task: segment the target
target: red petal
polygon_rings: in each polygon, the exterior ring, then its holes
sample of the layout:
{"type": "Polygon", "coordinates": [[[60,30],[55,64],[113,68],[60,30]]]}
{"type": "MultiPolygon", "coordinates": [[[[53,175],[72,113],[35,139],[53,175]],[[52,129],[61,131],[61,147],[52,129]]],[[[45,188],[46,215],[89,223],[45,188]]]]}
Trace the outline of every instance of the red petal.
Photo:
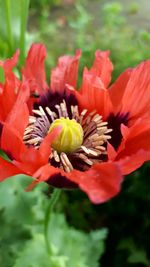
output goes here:
{"type": "Polygon", "coordinates": [[[59,126],[55,128],[44,138],[44,139],[40,146],[40,147],[39,151],[41,156],[44,160],[44,161],[48,161],[49,155],[50,157],[51,149],[51,145],[53,141],[57,138],[60,133],[62,129],[62,128],[63,127],[59,126]]]}
{"type": "Polygon", "coordinates": [[[59,58],[57,67],[56,68],[52,70],[51,77],[51,90],[56,91],[64,90],[65,86],[65,84],[68,84],[74,87],[76,87],[77,78],[78,74],[78,65],[79,59],[81,55],[81,51],[79,50],[77,50],[75,55],[73,56],[63,56],[59,58]]]}
{"type": "Polygon", "coordinates": [[[143,163],[150,160],[150,151],[139,150],[137,153],[132,155],[119,160],[118,163],[119,163],[123,174],[126,175],[134,171],[143,165],[143,163]]]}
{"type": "Polygon", "coordinates": [[[34,173],[42,166],[47,164],[51,151],[51,144],[54,139],[58,136],[61,130],[61,127],[57,127],[50,133],[46,136],[39,149],[40,150],[37,150],[33,148],[26,148],[22,147],[22,149],[20,152],[20,157],[17,162],[16,159],[14,163],[14,164],[27,174],[33,176],[34,173]]]}
{"type": "Polygon", "coordinates": [[[20,151],[20,156],[18,160],[14,160],[14,165],[15,165],[25,173],[31,176],[46,162],[43,162],[43,161],[39,152],[40,151],[33,148],[22,147],[22,149],[20,151]]]}
{"type": "Polygon", "coordinates": [[[123,137],[124,138],[117,152],[117,155],[115,160],[122,164],[122,170],[124,174],[127,174],[135,170],[141,166],[144,162],[150,160],[150,119],[148,118],[139,119],[132,127],[128,128],[126,127],[122,129],[123,137]]]}
{"type": "Polygon", "coordinates": [[[81,89],[79,92],[75,92],[77,98],[79,103],[80,109],[83,110],[84,108],[89,110],[90,111],[96,110],[99,114],[103,116],[104,119],[108,117],[108,116],[112,111],[112,105],[109,94],[107,89],[104,88],[100,78],[98,76],[94,76],[88,73],[86,69],[85,68],[83,75],[83,80],[81,89]]]}
{"type": "Polygon", "coordinates": [[[120,110],[120,107],[122,102],[122,98],[124,94],[126,87],[130,78],[132,69],[127,69],[126,71],[121,74],[115,82],[116,83],[114,83],[110,86],[109,91],[112,102],[114,106],[115,111],[117,114],[120,110]]]}
{"type": "Polygon", "coordinates": [[[29,119],[29,113],[26,102],[29,98],[29,91],[28,84],[22,84],[21,88],[16,101],[13,108],[12,109],[8,117],[7,118],[6,123],[11,127],[19,132],[21,137],[23,137],[24,131],[26,126],[27,126],[29,119]]]}
{"type": "Polygon", "coordinates": [[[117,194],[120,190],[121,183],[122,181],[122,177],[119,165],[109,162],[105,163],[102,163],[95,165],[89,169],[90,170],[84,172],[74,171],[66,175],[68,179],[78,184],[81,189],[85,192],[86,192],[90,199],[94,204],[98,204],[104,202],[108,200],[117,194]]]}
{"type": "Polygon", "coordinates": [[[40,182],[44,182],[48,180],[50,177],[51,176],[60,172],[59,169],[55,168],[51,166],[49,165],[51,164],[47,164],[43,166],[36,171],[33,175],[33,177],[37,180],[35,180],[28,186],[27,191],[33,190],[32,189],[36,184],[40,182]]]}
{"type": "Polygon", "coordinates": [[[46,181],[50,178],[51,175],[61,172],[60,171],[59,169],[54,167],[49,164],[47,164],[43,166],[36,171],[33,175],[34,178],[38,179],[39,182],[46,181]]]}
{"type": "Polygon", "coordinates": [[[14,88],[16,88],[15,85],[11,85],[11,86],[6,82],[3,88],[3,92],[0,95],[0,119],[1,121],[5,121],[15,102],[17,97],[17,93],[16,95],[14,88]]]}
{"type": "Polygon", "coordinates": [[[11,128],[11,126],[7,124],[4,124],[1,137],[1,146],[0,146],[6,153],[10,154],[11,158],[20,160],[21,150],[22,152],[22,146],[24,146],[22,139],[20,136],[20,134],[15,129],[11,128]]]}
{"type": "MultiPolygon", "coordinates": [[[[126,80],[123,85],[124,87],[126,83],[126,87],[122,96],[121,105],[120,109],[121,113],[125,113],[125,114],[129,112],[130,121],[130,125],[132,125],[135,121],[135,120],[149,112],[150,108],[150,74],[149,76],[150,70],[150,60],[147,61],[143,62],[133,69],[128,78],[126,76],[126,80]]],[[[115,95],[115,90],[114,93],[115,95]]]]}
{"type": "Polygon", "coordinates": [[[45,59],[46,55],[46,49],[44,45],[40,44],[33,44],[30,49],[27,57],[25,66],[22,71],[23,75],[23,79],[26,80],[26,79],[30,81],[30,88],[32,93],[39,93],[39,94],[43,93],[44,90],[48,89],[48,87],[46,83],[46,78],[44,64],[45,59]]]}
{"type": "Polygon", "coordinates": [[[16,175],[20,173],[20,170],[11,163],[7,161],[6,161],[2,158],[0,156],[0,181],[2,181],[11,176],[12,176],[16,175]]]}
{"type": "Polygon", "coordinates": [[[112,62],[110,61],[109,56],[110,51],[103,51],[97,50],[95,54],[95,58],[94,63],[92,67],[89,72],[90,73],[95,75],[96,76],[100,77],[101,80],[106,88],[108,88],[107,87],[111,80],[111,75],[113,68],[112,62]]]}
{"type": "Polygon", "coordinates": [[[112,161],[116,158],[117,154],[117,153],[113,146],[108,142],[107,145],[107,150],[108,158],[111,162],[112,161]]]}
{"type": "Polygon", "coordinates": [[[2,66],[4,70],[6,76],[12,75],[11,70],[13,70],[11,69],[15,67],[18,61],[19,54],[20,54],[19,50],[17,50],[15,54],[14,54],[12,58],[8,59],[5,61],[0,61],[0,66],[2,66]]]}
{"type": "Polygon", "coordinates": [[[135,154],[140,150],[142,149],[146,151],[150,151],[150,119],[148,118],[142,118],[144,119],[139,119],[132,127],[128,128],[126,126],[127,130],[124,132],[123,136],[124,138],[118,150],[118,154],[117,158],[120,158],[134,154],[135,154]]]}
{"type": "Polygon", "coordinates": [[[17,91],[20,85],[20,83],[19,81],[12,71],[12,69],[17,63],[19,54],[19,50],[17,50],[17,51],[11,59],[8,59],[5,61],[4,62],[0,61],[0,66],[2,66],[4,70],[5,76],[5,84],[3,85],[1,85],[0,100],[0,119],[4,122],[8,114],[12,108],[15,102],[17,95],[17,91]]]}

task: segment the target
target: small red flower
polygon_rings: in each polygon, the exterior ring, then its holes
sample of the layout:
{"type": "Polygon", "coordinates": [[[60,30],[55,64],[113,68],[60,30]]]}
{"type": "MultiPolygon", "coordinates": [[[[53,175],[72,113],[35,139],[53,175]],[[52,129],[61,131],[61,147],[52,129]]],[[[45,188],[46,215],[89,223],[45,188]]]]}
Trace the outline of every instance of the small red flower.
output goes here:
{"type": "MultiPolygon", "coordinates": [[[[32,46],[28,54],[25,66],[22,71],[22,81],[17,94],[13,103],[13,108],[9,103],[5,121],[3,118],[3,110],[1,110],[0,124],[1,126],[1,148],[8,155],[11,161],[9,162],[0,157],[0,181],[18,173],[23,173],[32,176],[35,180],[32,185],[38,182],[45,181],[51,185],[59,188],[63,187],[70,188],[78,187],[88,194],[90,200],[94,203],[101,203],[111,198],[119,192],[122,180],[122,176],[133,171],[150,159],[150,79],[149,74],[150,64],[149,60],[142,63],[135,68],[126,70],[117,80],[117,81],[108,88],[113,67],[109,57],[109,52],[96,51],[94,63],[91,69],[84,68],[82,83],[79,91],[75,90],[78,74],[78,62],[82,52],[79,49],[74,56],[66,56],[60,57],[56,68],[52,70],[51,77],[50,86],[47,85],[45,76],[44,63],[46,52],[44,45],[38,44],[32,46]]],[[[3,95],[0,99],[7,107],[7,97],[5,101],[5,88],[2,88],[3,95]]]]}

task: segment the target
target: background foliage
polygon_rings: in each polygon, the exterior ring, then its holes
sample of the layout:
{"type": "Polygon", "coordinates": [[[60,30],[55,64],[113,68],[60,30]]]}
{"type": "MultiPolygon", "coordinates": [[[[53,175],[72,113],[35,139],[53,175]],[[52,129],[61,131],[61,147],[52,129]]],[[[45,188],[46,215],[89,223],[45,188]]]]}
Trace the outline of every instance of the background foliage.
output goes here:
{"type": "MultiPolygon", "coordinates": [[[[45,245],[43,230],[44,215],[52,190],[45,184],[38,185],[32,192],[27,193],[23,191],[30,182],[30,178],[22,176],[9,179],[0,184],[0,267],[96,267],[100,266],[123,267],[150,267],[150,237],[150,218],[149,214],[150,198],[149,190],[150,164],[145,164],[141,169],[126,177],[122,191],[119,195],[107,203],[97,206],[92,205],[84,194],[79,191],[62,191],[61,200],[57,206],[57,213],[53,214],[51,218],[49,233],[52,254],[48,254],[45,245]]],[[[23,62],[25,54],[31,42],[45,42],[49,54],[46,63],[48,76],[49,71],[56,63],[58,57],[63,54],[74,53],[75,49],[82,48],[83,54],[80,66],[80,75],[84,65],[90,66],[96,49],[110,49],[111,57],[115,67],[113,75],[113,80],[128,66],[134,66],[139,62],[150,57],[150,35],[148,25],[137,19],[141,13],[142,5],[129,1],[126,7],[124,2],[104,1],[97,0],[91,1],[43,0],[39,1],[31,0],[30,5],[27,32],[23,31],[26,27],[29,1],[8,1],[0,1],[1,6],[0,13],[0,55],[2,59],[11,56],[18,46],[22,51],[19,69],[23,62]],[[7,17],[7,24],[3,23],[7,17]]],[[[148,0],[141,3],[149,8],[148,0]]],[[[4,78],[0,69],[1,80],[4,78]]],[[[145,19],[146,12],[142,18],[145,19]]]]}

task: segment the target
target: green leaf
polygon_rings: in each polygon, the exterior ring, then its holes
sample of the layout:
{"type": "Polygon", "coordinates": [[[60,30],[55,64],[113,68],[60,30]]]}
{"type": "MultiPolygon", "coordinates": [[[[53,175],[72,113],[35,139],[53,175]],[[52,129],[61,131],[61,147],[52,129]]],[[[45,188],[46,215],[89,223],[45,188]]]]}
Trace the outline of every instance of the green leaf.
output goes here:
{"type": "Polygon", "coordinates": [[[46,187],[46,184],[41,184],[35,188],[36,189],[29,192],[24,191],[31,182],[31,177],[30,177],[23,175],[18,175],[8,179],[1,183],[0,184],[0,210],[3,210],[6,221],[10,222],[12,221],[16,221],[27,225],[33,224],[35,219],[39,219],[44,218],[44,209],[42,210],[40,206],[44,206],[44,204],[46,200],[43,195],[41,191],[46,187]],[[39,204],[39,206],[36,211],[36,207],[38,206],[39,204]],[[39,210],[40,208],[40,212],[38,212],[39,210]]]}
{"type": "Polygon", "coordinates": [[[25,243],[31,239],[31,228],[32,232],[36,232],[42,226],[41,222],[43,222],[46,203],[46,196],[42,193],[45,188],[46,184],[42,184],[38,186],[31,192],[25,192],[25,189],[30,182],[31,184],[31,178],[23,175],[19,175],[10,178],[0,183],[0,223],[1,227],[0,242],[0,267],[12,267],[16,258],[16,254],[23,249],[24,249],[25,243]]]}
{"type": "Polygon", "coordinates": [[[35,189],[30,192],[24,192],[27,185],[31,182],[31,178],[23,175],[19,175],[10,178],[1,183],[0,184],[0,220],[2,225],[1,227],[0,246],[1,250],[4,249],[4,251],[0,256],[0,266],[5,267],[60,267],[98,267],[99,265],[98,261],[104,251],[104,241],[108,231],[105,229],[94,231],[88,234],[70,227],[67,223],[63,214],[51,214],[48,232],[48,237],[50,241],[51,254],[48,254],[45,244],[44,233],[44,217],[46,208],[49,203],[46,194],[43,194],[43,190],[47,189],[47,184],[39,184],[35,189]]]}
{"type": "Polygon", "coordinates": [[[143,264],[148,267],[150,266],[150,261],[149,261],[145,251],[144,250],[136,249],[135,249],[128,258],[128,262],[130,263],[137,264],[141,264],[139,263],[143,264]]]}
{"type": "Polygon", "coordinates": [[[118,249],[123,250],[127,250],[129,254],[128,259],[127,257],[127,262],[134,264],[142,264],[147,267],[150,267],[150,261],[149,261],[145,251],[141,248],[138,248],[134,242],[130,237],[129,239],[125,239],[121,241],[118,247],[118,249]]]}
{"type": "Polygon", "coordinates": [[[49,256],[47,253],[45,245],[45,241],[43,235],[37,233],[32,240],[27,243],[24,249],[20,254],[14,265],[14,267],[48,267],[48,266],[50,267],[49,262],[49,256]]]}
{"type": "Polygon", "coordinates": [[[98,267],[99,265],[98,261],[104,249],[104,240],[107,234],[106,228],[101,230],[92,232],[90,234],[86,234],[80,231],[74,229],[68,226],[63,214],[52,214],[50,224],[49,235],[51,247],[51,254],[48,254],[46,249],[44,237],[42,233],[37,232],[33,234],[33,239],[27,242],[25,247],[22,251],[18,253],[18,258],[17,258],[13,267],[61,267],[98,267]]]}

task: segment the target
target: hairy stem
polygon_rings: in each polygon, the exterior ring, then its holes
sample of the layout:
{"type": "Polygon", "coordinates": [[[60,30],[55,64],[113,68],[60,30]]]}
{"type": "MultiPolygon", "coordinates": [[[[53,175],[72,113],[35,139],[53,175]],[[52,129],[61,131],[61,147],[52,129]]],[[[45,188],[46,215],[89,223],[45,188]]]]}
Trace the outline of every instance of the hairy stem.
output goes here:
{"type": "Polygon", "coordinates": [[[51,215],[54,209],[55,205],[57,202],[59,198],[61,192],[62,191],[58,189],[54,189],[54,190],[51,197],[50,201],[45,214],[44,232],[45,236],[45,240],[47,249],[50,254],[51,252],[51,247],[50,245],[48,231],[49,233],[49,226],[51,215]]]}

